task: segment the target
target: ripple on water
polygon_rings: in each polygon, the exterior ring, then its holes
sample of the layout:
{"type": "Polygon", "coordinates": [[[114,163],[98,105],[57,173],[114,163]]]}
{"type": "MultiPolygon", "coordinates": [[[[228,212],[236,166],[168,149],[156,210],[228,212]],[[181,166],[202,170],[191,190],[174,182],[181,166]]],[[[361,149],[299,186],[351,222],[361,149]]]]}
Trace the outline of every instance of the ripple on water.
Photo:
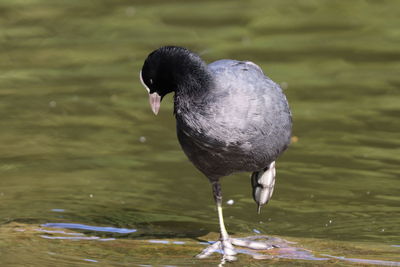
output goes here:
{"type": "MultiPolygon", "coordinates": [[[[366,264],[388,266],[400,266],[400,262],[383,260],[378,260],[355,258],[349,258],[342,256],[336,256],[325,254],[320,254],[304,248],[295,246],[296,242],[288,241],[277,237],[259,236],[250,236],[242,239],[253,240],[257,240],[264,239],[264,242],[273,243],[276,248],[269,250],[267,254],[265,250],[254,250],[243,248],[236,247],[236,252],[240,254],[245,254],[250,256],[255,259],[260,260],[266,260],[276,258],[296,260],[317,261],[326,261],[332,258],[340,260],[354,263],[359,264],[366,264]]],[[[207,245],[214,242],[199,242],[200,244],[207,245]]],[[[218,253],[222,254],[221,250],[218,251],[218,253]]]]}
{"type": "Polygon", "coordinates": [[[93,262],[99,262],[97,260],[89,259],[83,259],[84,261],[93,262]]]}
{"type": "Polygon", "coordinates": [[[69,223],[48,223],[40,225],[43,227],[55,228],[76,229],[87,230],[92,231],[103,232],[107,232],[123,234],[133,233],[137,231],[137,229],[118,228],[112,227],[107,227],[93,226],[81,224],[69,223]]]}
{"type": "Polygon", "coordinates": [[[42,238],[49,239],[69,240],[90,240],[107,241],[112,241],[116,239],[114,238],[102,238],[95,236],[57,236],[41,235],[42,238]]]}
{"type": "Polygon", "coordinates": [[[369,264],[385,266],[400,266],[400,262],[391,261],[381,260],[362,259],[354,258],[348,258],[341,256],[334,256],[325,254],[323,255],[332,258],[348,261],[361,264],[369,264]]]}
{"type": "Polygon", "coordinates": [[[51,209],[51,211],[56,212],[65,212],[65,210],[63,209],[58,209],[54,208],[56,209],[51,209]]]}

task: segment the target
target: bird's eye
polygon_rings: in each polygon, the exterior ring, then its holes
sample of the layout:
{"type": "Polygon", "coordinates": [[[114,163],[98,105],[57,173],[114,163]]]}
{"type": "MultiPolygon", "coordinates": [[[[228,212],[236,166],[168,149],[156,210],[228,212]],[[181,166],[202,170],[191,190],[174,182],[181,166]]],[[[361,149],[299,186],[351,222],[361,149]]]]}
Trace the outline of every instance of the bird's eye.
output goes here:
{"type": "Polygon", "coordinates": [[[153,80],[150,78],[149,80],[150,84],[153,84],[153,80]]]}

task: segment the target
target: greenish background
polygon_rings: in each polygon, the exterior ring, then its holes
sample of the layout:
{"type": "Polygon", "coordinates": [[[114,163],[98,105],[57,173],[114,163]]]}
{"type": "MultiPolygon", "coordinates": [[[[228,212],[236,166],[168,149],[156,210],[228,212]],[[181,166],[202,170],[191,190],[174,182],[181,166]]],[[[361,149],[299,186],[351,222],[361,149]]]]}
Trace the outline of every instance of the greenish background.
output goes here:
{"type": "MultiPolygon", "coordinates": [[[[253,61],[261,66],[267,75],[282,86],[292,107],[295,141],[277,163],[277,179],[273,199],[258,216],[251,195],[249,174],[242,173],[223,179],[224,200],[233,199],[235,204],[224,209],[228,231],[239,236],[252,235],[253,231],[300,240],[316,239],[329,244],[331,249],[340,243],[344,247],[362,243],[368,247],[360,257],[367,258],[375,248],[383,246],[383,252],[374,258],[399,262],[400,246],[400,124],[400,1],[279,0],[223,1],[138,1],[106,0],[88,1],[66,0],[0,0],[0,230],[0,264],[43,266],[58,264],[96,264],[88,261],[72,261],[68,256],[80,258],[84,244],[96,250],[91,256],[99,264],[118,249],[113,246],[96,249],[100,242],[58,241],[43,239],[35,232],[21,243],[15,231],[3,230],[17,222],[26,226],[60,222],[138,229],[134,234],[116,236],[129,241],[155,239],[194,240],[219,230],[209,182],[188,162],[176,139],[171,96],[164,98],[159,116],[155,117],[150,110],[146,92],[140,83],[138,75],[144,60],[151,51],[163,45],[181,45],[199,53],[206,62],[227,58],[253,61]],[[69,246],[64,255],[42,256],[65,246],[69,246]]],[[[189,265],[183,246],[171,255],[161,253],[156,259],[128,252],[107,265],[162,264],[189,265]]],[[[244,257],[240,264],[261,264],[244,257]]],[[[283,263],[300,264],[294,259],[283,263]]],[[[335,256],[346,256],[344,249],[335,256]]],[[[201,265],[206,263],[195,261],[190,264],[201,265]]]]}

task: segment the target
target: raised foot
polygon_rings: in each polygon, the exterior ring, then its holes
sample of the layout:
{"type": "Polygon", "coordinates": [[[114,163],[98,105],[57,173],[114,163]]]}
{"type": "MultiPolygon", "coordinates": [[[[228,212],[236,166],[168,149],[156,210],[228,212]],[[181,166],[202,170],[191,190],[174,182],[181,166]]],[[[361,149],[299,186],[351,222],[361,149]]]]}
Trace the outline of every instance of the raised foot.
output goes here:
{"type": "Polygon", "coordinates": [[[272,244],[266,240],[264,241],[255,241],[255,239],[259,239],[259,237],[249,237],[247,238],[226,238],[228,239],[218,241],[212,244],[205,249],[199,254],[195,257],[202,259],[208,257],[215,252],[223,254],[224,259],[228,261],[235,261],[236,257],[234,256],[238,253],[235,249],[233,245],[243,247],[250,249],[257,250],[267,250],[278,247],[280,246],[272,244]]]}

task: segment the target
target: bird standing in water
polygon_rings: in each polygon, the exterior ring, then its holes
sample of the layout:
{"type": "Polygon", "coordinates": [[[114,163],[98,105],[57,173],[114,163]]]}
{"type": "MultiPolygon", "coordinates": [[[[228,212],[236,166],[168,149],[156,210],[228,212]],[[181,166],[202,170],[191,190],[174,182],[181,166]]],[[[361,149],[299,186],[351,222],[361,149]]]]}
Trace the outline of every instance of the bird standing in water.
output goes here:
{"type": "Polygon", "coordinates": [[[166,94],[174,92],[174,112],[176,119],[177,136],[183,150],[190,160],[210,181],[218,213],[221,235],[219,240],[204,250],[197,256],[203,258],[218,250],[222,251],[226,259],[233,260],[236,253],[233,245],[243,246],[254,249],[268,249],[270,245],[257,241],[247,241],[230,237],[225,228],[222,212],[222,198],[220,178],[235,172],[252,171],[251,182],[253,190],[253,197],[258,206],[258,210],[271,199],[275,182],[275,160],[290,144],[292,120],[287,100],[280,87],[265,75],[259,66],[249,61],[219,60],[208,65],[196,54],[182,47],[166,46],[151,52],[145,61],[140,74],[141,82],[147,90],[152,111],[157,115],[161,101],[166,94]]]}

